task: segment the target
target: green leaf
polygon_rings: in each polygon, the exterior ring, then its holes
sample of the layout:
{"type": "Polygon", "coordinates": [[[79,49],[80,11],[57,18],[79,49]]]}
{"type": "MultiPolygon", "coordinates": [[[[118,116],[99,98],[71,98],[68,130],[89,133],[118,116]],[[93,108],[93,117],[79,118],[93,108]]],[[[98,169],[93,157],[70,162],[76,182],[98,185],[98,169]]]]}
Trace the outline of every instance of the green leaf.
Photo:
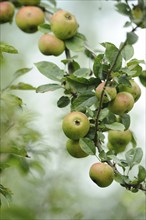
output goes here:
{"type": "Polygon", "coordinates": [[[35,65],[40,72],[45,76],[50,79],[56,81],[61,81],[64,75],[64,72],[55,64],[51,62],[44,61],[40,61],[42,62],[35,63],[35,65]]]}
{"type": "Polygon", "coordinates": [[[146,170],[143,166],[139,165],[138,178],[138,182],[140,183],[144,181],[146,177],[146,170]]]}
{"type": "Polygon", "coordinates": [[[130,116],[128,114],[124,114],[120,116],[120,119],[122,123],[125,127],[125,131],[126,130],[129,128],[130,124],[130,116]]]}
{"type": "Polygon", "coordinates": [[[49,24],[42,24],[38,26],[38,30],[43,33],[45,34],[49,32],[51,32],[51,25],[49,24]]]}
{"type": "Polygon", "coordinates": [[[87,108],[85,107],[89,107],[96,103],[96,99],[97,100],[94,94],[86,94],[84,95],[85,94],[78,96],[72,103],[72,109],[74,110],[78,110],[78,111],[87,108]]]}
{"type": "Polygon", "coordinates": [[[126,45],[123,49],[121,53],[123,57],[125,60],[126,61],[130,59],[130,57],[131,59],[134,54],[134,49],[132,45],[126,45]]]}
{"type": "Polygon", "coordinates": [[[90,155],[95,155],[96,153],[96,149],[93,141],[88,138],[81,138],[79,141],[80,146],[82,150],[86,153],[90,155]]]}
{"type": "Polygon", "coordinates": [[[129,15],[130,11],[130,9],[128,5],[129,4],[121,3],[122,2],[118,3],[115,5],[117,11],[122,14],[125,15],[129,15]]]}
{"type": "Polygon", "coordinates": [[[12,46],[7,44],[3,42],[0,42],[0,51],[3,52],[8,53],[17,54],[18,52],[18,50],[12,46]]]}
{"type": "Polygon", "coordinates": [[[125,127],[122,123],[116,122],[115,122],[111,124],[105,124],[105,127],[112,130],[124,131],[125,127]]]}
{"type": "Polygon", "coordinates": [[[57,105],[60,109],[61,108],[66,107],[70,102],[70,100],[68,96],[63,96],[58,100],[57,105]]]}
{"type": "Polygon", "coordinates": [[[31,70],[33,69],[31,68],[22,68],[18,70],[14,73],[14,77],[15,79],[25,74],[31,70]]]}
{"type": "Polygon", "coordinates": [[[86,77],[90,75],[91,71],[89,68],[81,68],[77,70],[73,73],[74,76],[79,77],[86,77]]]}
{"type": "Polygon", "coordinates": [[[84,35],[82,35],[78,33],[79,34],[77,34],[73,37],[68,40],[65,41],[65,44],[68,49],[75,52],[79,52],[84,50],[85,49],[84,44],[85,46],[85,38],[82,36],[84,35]]]}
{"type": "Polygon", "coordinates": [[[54,91],[58,89],[63,88],[58,84],[45,84],[43,85],[42,85],[36,88],[36,92],[39,93],[44,93],[50,91],[54,91]]]}
{"type": "Polygon", "coordinates": [[[144,70],[144,72],[143,70],[139,76],[140,81],[145,88],[146,86],[146,70],[144,70]]]}
{"type": "Polygon", "coordinates": [[[133,132],[131,132],[132,136],[131,142],[134,149],[137,145],[137,144],[135,136],[133,132]]]}
{"type": "Polygon", "coordinates": [[[109,112],[109,109],[107,108],[105,108],[100,111],[99,120],[101,121],[108,116],[109,112]]]}
{"type": "Polygon", "coordinates": [[[138,38],[138,36],[133,32],[128,32],[127,35],[127,43],[131,45],[137,42],[138,38]]]}
{"type": "Polygon", "coordinates": [[[110,65],[113,69],[113,71],[117,71],[121,68],[122,64],[122,56],[123,55],[119,54],[119,50],[114,44],[107,42],[100,44],[106,48],[105,52],[105,56],[108,61],[110,64],[110,65]],[[118,60],[117,58],[118,56],[118,60]]]}
{"type": "Polygon", "coordinates": [[[140,163],[142,159],[143,155],[143,152],[141,148],[133,148],[129,150],[125,155],[126,161],[128,164],[130,169],[135,165],[140,163]]]}
{"type": "Polygon", "coordinates": [[[94,62],[93,67],[94,74],[95,76],[100,78],[101,80],[102,76],[103,66],[103,62],[104,54],[100,54],[95,58],[94,62]]]}
{"type": "Polygon", "coordinates": [[[10,88],[10,89],[15,90],[36,90],[36,88],[29,84],[23,83],[24,82],[20,82],[16,85],[12,85],[10,88]]]}

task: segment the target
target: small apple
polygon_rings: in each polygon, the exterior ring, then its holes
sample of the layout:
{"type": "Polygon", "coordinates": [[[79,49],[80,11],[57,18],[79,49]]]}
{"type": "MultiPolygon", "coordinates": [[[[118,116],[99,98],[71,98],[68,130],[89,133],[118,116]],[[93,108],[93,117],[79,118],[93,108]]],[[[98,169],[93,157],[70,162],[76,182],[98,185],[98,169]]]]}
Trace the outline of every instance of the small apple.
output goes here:
{"type": "Polygon", "coordinates": [[[90,123],[87,117],[84,113],[80,112],[72,112],[68,114],[64,117],[63,121],[62,126],[63,131],[67,137],[73,140],[77,140],[85,136],[88,132],[90,127],[90,123]]]}
{"type": "Polygon", "coordinates": [[[110,147],[112,148],[113,146],[114,151],[116,148],[118,152],[120,148],[125,150],[126,146],[129,144],[132,139],[132,135],[130,130],[129,129],[124,131],[112,130],[108,131],[108,140],[111,145],[111,147],[109,144],[109,148],[110,147]]]}
{"type": "MultiPolygon", "coordinates": [[[[104,94],[103,98],[103,102],[105,103],[109,102],[115,98],[117,94],[116,88],[114,87],[107,86],[106,85],[104,94]]],[[[100,83],[97,87],[96,90],[96,91],[95,93],[97,98],[99,99],[97,100],[100,100],[104,85],[105,85],[105,82],[100,83]]]]}
{"type": "Polygon", "coordinates": [[[146,28],[145,21],[146,17],[144,16],[146,16],[145,9],[140,8],[139,4],[138,6],[137,4],[136,7],[135,5],[131,11],[132,20],[135,24],[140,26],[142,28],[146,28]]]}
{"type": "Polygon", "coordinates": [[[91,167],[89,173],[89,175],[93,182],[94,182],[100,187],[106,187],[110,185],[113,181],[114,177],[114,172],[112,168],[112,167],[105,163],[94,163],[91,167]]]}
{"type": "Polygon", "coordinates": [[[140,98],[141,94],[141,90],[139,86],[134,80],[130,80],[131,87],[124,85],[119,85],[119,87],[118,87],[120,92],[124,91],[129,93],[132,94],[133,97],[135,102],[140,98]]]}
{"type": "Polygon", "coordinates": [[[24,5],[35,6],[39,4],[40,2],[40,0],[18,0],[18,2],[24,5]]]}
{"type": "Polygon", "coordinates": [[[0,2],[0,24],[7,23],[7,22],[11,22],[14,15],[15,8],[13,4],[11,2],[7,1],[2,1],[4,2],[0,2]]]}
{"type": "Polygon", "coordinates": [[[89,155],[85,153],[81,148],[79,144],[79,140],[74,140],[68,139],[67,143],[66,144],[66,148],[68,152],[72,157],[79,158],[83,158],[88,156],[89,155]]]}
{"type": "Polygon", "coordinates": [[[58,56],[63,53],[63,52],[65,49],[65,45],[63,41],[59,39],[55,36],[50,34],[45,34],[41,36],[39,40],[38,46],[41,52],[45,55],[51,55],[58,56]]]}
{"type": "Polygon", "coordinates": [[[70,12],[62,10],[59,10],[52,15],[51,20],[51,29],[54,34],[60,39],[64,40],[68,39],[72,37],[77,33],[78,25],[78,24],[74,15],[73,16],[70,12]]]}
{"type": "Polygon", "coordinates": [[[38,29],[38,25],[42,24],[43,22],[44,24],[45,16],[42,10],[39,8],[35,6],[23,6],[23,7],[19,9],[16,15],[16,25],[23,31],[27,33],[33,33],[37,31],[38,29]]]}
{"type": "Polygon", "coordinates": [[[114,99],[109,103],[108,107],[111,112],[118,115],[123,115],[121,114],[127,113],[133,108],[134,104],[134,99],[132,95],[130,93],[126,92],[120,92],[116,95],[115,99],[114,99]]]}

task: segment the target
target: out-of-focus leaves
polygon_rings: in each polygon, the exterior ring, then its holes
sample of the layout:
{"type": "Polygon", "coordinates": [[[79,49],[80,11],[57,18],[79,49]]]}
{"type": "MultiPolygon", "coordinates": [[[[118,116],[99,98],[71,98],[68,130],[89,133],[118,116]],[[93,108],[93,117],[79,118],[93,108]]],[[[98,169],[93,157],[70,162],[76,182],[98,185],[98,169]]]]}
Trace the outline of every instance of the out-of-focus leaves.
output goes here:
{"type": "Polygon", "coordinates": [[[143,166],[139,165],[138,178],[138,182],[140,183],[144,181],[146,177],[146,170],[143,166]]]}
{"type": "Polygon", "coordinates": [[[18,70],[14,73],[14,79],[15,79],[25,74],[31,70],[33,69],[31,68],[22,68],[18,70]]]}
{"type": "Polygon", "coordinates": [[[117,11],[123,15],[124,15],[128,16],[130,12],[130,6],[129,8],[128,4],[120,2],[115,5],[117,11]]]}
{"type": "Polygon", "coordinates": [[[79,33],[78,32],[75,36],[70,39],[65,41],[65,44],[68,49],[75,52],[83,51],[84,50],[85,40],[86,42],[85,36],[79,33]]]}
{"type": "Polygon", "coordinates": [[[38,30],[43,33],[45,34],[49,32],[51,32],[51,28],[50,24],[42,24],[38,26],[38,30]]]}
{"type": "Polygon", "coordinates": [[[0,185],[0,194],[2,194],[9,202],[12,198],[12,194],[13,194],[10,189],[9,189],[5,187],[1,184],[0,185]]]}
{"type": "Polygon", "coordinates": [[[128,32],[127,35],[127,43],[130,45],[135,44],[137,42],[138,38],[137,34],[136,34],[133,32],[128,32]]]}
{"type": "Polygon", "coordinates": [[[144,72],[143,70],[139,76],[140,81],[145,88],[146,86],[146,70],[144,70],[144,72]]]}
{"type": "Polygon", "coordinates": [[[143,155],[143,152],[141,148],[134,148],[130,149],[128,152],[127,151],[125,155],[126,161],[128,164],[130,169],[132,169],[133,166],[140,163],[143,155]]]}
{"type": "Polygon", "coordinates": [[[126,61],[130,59],[130,57],[131,59],[134,54],[134,49],[132,45],[128,45],[128,43],[123,49],[121,53],[123,57],[125,60],[126,61]]]}
{"type": "Polygon", "coordinates": [[[16,85],[12,85],[11,84],[10,89],[15,90],[36,90],[36,88],[29,84],[21,82],[20,82],[16,85]]]}
{"type": "Polygon", "coordinates": [[[18,54],[18,50],[14,47],[6,43],[2,42],[0,42],[0,50],[1,54],[2,52],[14,54],[18,54]]]}
{"type": "Polygon", "coordinates": [[[111,124],[105,124],[105,127],[109,129],[114,130],[122,131],[126,128],[125,127],[122,123],[116,122],[115,122],[111,124]]]}

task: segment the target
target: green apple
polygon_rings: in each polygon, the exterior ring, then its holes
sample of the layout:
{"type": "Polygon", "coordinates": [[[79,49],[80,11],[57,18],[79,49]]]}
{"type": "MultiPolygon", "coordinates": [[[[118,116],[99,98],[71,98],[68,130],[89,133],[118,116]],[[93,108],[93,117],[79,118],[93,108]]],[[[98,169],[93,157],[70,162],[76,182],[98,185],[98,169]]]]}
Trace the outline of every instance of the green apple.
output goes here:
{"type": "MultiPolygon", "coordinates": [[[[109,102],[115,98],[117,94],[116,88],[114,87],[106,86],[105,89],[103,98],[103,102],[105,103],[109,102]]],[[[97,98],[99,99],[97,100],[100,100],[103,89],[104,88],[105,82],[100,83],[97,87],[96,90],[96,91],[95,93],[97,98]]]]}
{"type": "Polygon", "coordinates": [[[65,49],[65,45],[63,41],[59,39],[55,36],[50,34],[45,34],[41,36],[39,40],[38,46],[41,52],[45,55],[51,55],[58,56],[63,53],[63,52],[65,49]]]}
{"type": "Polygon", "coordinates": [[[117,149],[116,151],[118,152],[120,148],[121,150],[124,149],[125,151],[126,146],[129,144],[132,139],[132,135],[130,130],[128,129],[124,131],[112,130],[108,131],[108,142],[110,143],[109,146],[109,147],[113,147],[114,150],[117,149]]]}
{"type": "Polygon", "coordinates": [[[125,151],[125,150],[127,146],[127,143],[126,145],[118,143],[119,144],[113,145],[109,142],[108,141],[107,146],[109,150],[113,150],[115,153],[116,154],[120,153],[124,151],[125,151]]]}
{"type": "Polygon", "coordinates": [[[116,95],[115,99],[114,99],[109,103],[108,107],[111,112],[118,115],[123,115],[121,114],[127,113],[133,108],[134,104],[134,99],[132,95],[130,93],[126,92],[120,92],[116,95]]]}
{"type": "Polygon", "coordinates": [[[67,143],[66,144],[66,148],[68,152],[72,157],[79,158],[83,158],[88,156],[89,155],[85,153],[81,148],[79,142],[79,140],[74,140],[68,139],[67,143]]]}
{"type": "Polygon", "coordinates": [[[40,0],[18,0],[18,2],[24,5],[35,6],[39,4],[40,2],[40,0]]]}
{"type": "Polygon", "coordinates": [[[132,94],[133,97],[135,102],[140,98],[141,94],[141,90],[139,86],[134,80],[130,80],[131,87],[130,85],[130,87],[125,85],[119,85],[119,87],[118,87],[120,92],[124,91],[129,93],[132,94]]]}
{"type": "Polygon", "coordinates": [[[54,34],[60,39],[64,40],[68,39],[72,37],[77,33],[78,25],[78,24],[74,15],[73,16],[70,12],[62,10],[59,10],[52,15],[51,20],[51,29],[54,34]]]}
{"type": "Polygon", "coordinates": [[[0,24],[7,23],[7,22],[11,22],[14,15],[15,9],[14,5],[10,2],[6,1],[2,1],[4,2],[0,2],[0,24]]]}
{"type": "Polygon", "coordinates": [[[146,16],[145,18],[146,14],[145,9],[141,9],[138,4],[137,6],[136,4],[136,7],[135,5],[131,11],[132,19],[132,20],[135,24],[140,26],[142,28],[146,28],[145,23],[145,21],[144,23],[146,16]]]}
{"type": "Polygon", "coordinates": [[[25,6],[21,8],[20,8],[17,13],[16,16],[16,25],[23,31],[27,33],[33,33],[37,31],[38,29],[38,25],[42,24],[43,22],[44,24],[45,17],[44,12],[39,8],[35,6],[25,6]]]}
{"type": "Polygon", "coordinates": [[[89,175],[93,182],[94,182],[100,187],[106,187],[110,185],[113,181],[114,177],[114,172],[112,168],[112,167],[105,163],[94,163],[91,167],[89,173],[89,175]]]}
{"type": "Polygon", "coordinates": [[[65,116],[63,120],[62,127],[64,134],[69,138],[73,140],[77,140],[85,136],[88,132],[90,127],[90,123],[87,117],[84,113],[75,111],[77,112],[71,112],[65,116]]]}

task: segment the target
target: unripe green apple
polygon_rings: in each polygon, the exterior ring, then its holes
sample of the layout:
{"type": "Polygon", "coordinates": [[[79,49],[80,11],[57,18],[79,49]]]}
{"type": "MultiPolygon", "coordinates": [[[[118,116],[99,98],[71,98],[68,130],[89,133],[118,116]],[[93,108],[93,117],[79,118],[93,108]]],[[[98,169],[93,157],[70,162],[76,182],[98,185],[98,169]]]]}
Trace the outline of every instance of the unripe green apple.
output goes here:
{"type": "Polygon", "coordinates": [[[12,19],[14,14],[15,8],[14,6],[11,2],[5,1],[1,2],[0,3],[0,24],[2,24],[7,22],[11,22],[12,19]]]}
{"type": "Polygon", "coordinates": [[[122,152],[125,151],[127,144],[126,145],[119,143],[115,145],[114,145],[109,142],[107,144],[108,149],[111,150],[112,150],[117,154],[122,152]]]}
{"type": "Polygon", "coordinates": [[[35,6],[39,4],[40,2],[40,0],[18,0],[18,2],[24,5],[35,6]]]}
{"type": "Polygon", "coordinates": [[[42,10],[39,8],[35,6],[25,6],[21,8],[20,8],[17,13],[16,16],[16,23],[19,28],[23,31],[27,33],[33,33],[37,31],[38,29],[38,25],[42,24],[43,22],[44,24],[45,16],[42,10]]]}
{"type": "Polygon", "coordinates": [[[105,163],[94,163],[91,167],[89,173],[89,175],[93,182],[94,182],[100,187],[106,187],[110,185],[113,181],[114,177],[114,172],[112,168],[112,167],[105,163]]]}
{"type": "Polygon", "coordinates": [[[108,131],[108,140],[115,150],[117,147],[117,150],[120,146],[122,148],[123,146],[123,148],[127,146],[132,139],[132,135],[130,130],[129,129],[124,131],[112,130],[108,131]]]}
{"type": "Polygon", "coordinates": [[[63,121],[62,126],[63,131],[67,137],[73,140],[77,140],[85,136],[88,132],[90,127],[90,123],[87,117],[84,113],[80,112],[72,112],[68,114],[64,117],[63,121]]]}
{"type": "Polygon", "coordinates": [[[68,39],[72,37],[77,33],[78,25],[78,24],[74,15],[73,15],[69,12],[62,10],[58,10],[60,11],[55,12],[51,18],[51,29],[54,34],[60,39],[64,40],[68,39]]]}
{"type": "Polygon", "coordinates": [[[123,115],[121,114],[127,113],[133,108],[134,104],[134,99],[132,95],[130,93],[126,92],[120,92],[116,95],[115,99],[114,99],[109,103],[108,107],[111,112],[118,115],[123,115]]]}
{"type": "Polygon", "coordinates": [[[83,158],[88,156],[89,155],[85,153],[81,148],[79,142],[79,140],[74,140],[68,139],[67,143],[66,144],[66,148],[68,152],[72,157],[79,158],[83,158]]]}
{"type": "Polygon", "coordinates": [[[133,21],[136,25],[140,25],[141,28],[146,28],[145,25],[144,21],[145,19],[145,14],[144,9],[142,9],[138,6],[140,5],[136,5],[136,7],[135,5],[131,11],[132,15],[132,19],[133,21]]]}
{"type": "Polygon", "coordinates": [[[38,45],[41,52],[45,55],[51,55],[58,56],[63,53],[63,52],[65,49],[65,45],[63,41],[59,39],[55,36],[50,34],[45,34],[40,37],[38,45]]]}
{"type": "Polygon", "coordinates": [[[129,93],[132,94],[133,97],[135,102],[140,98],[141,94],[141,90],[139,86],[134,80],[130,80],[131,87],[124,85],[119,85],[119,90],[120,92],[124,91],[129,93]]]}
{"type": "MultiPolygon", "coordinates": [[[[115,98],[117,94],[116,88],[114,87],[107,86],[106,85],[104,94],[103,98],[103,102],[105,103],[109,102],[115,98]]],[[[105,82],[101,82],[103,83],[100,83],[96,89],[96,93],[95,91],[96,96],[98,99],[99,100],[100,100],[104,85],[105,85],[105,82]]]]}

